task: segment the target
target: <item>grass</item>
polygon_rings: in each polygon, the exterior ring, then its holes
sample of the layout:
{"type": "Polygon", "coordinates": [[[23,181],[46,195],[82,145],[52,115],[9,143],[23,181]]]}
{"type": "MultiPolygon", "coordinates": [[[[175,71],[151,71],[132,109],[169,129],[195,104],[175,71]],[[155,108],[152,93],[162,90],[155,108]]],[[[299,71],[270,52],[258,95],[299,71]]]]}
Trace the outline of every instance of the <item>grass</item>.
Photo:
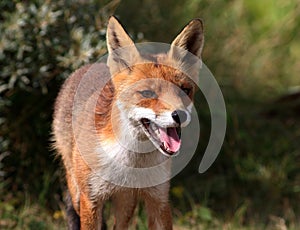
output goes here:
{"type": "MultiPolygon", "coordinates": [[[[287,224],[283,218],[276,216],[270,216],[267,224],[257,222],[253,221],[246,225],[243,224],[243,217],[245,210],[245,206],[240,207],[235,213],[233,217],[225,220],[220,217],[215,216],[211,210],[200,205],[195,205],[191,211],[179,216],[174,215],[174,230],[198,230],[205,229],[242,230],[297,230],[300,222],[287,224]]],[[[18,210],[14,210],[12,207],[0,212],[0,229],[29,230],[47,230],[66,229],[64,218],[64,213],[61,211],[55,211],[53,214],[36,204],[30,204],[32,205],[27,205],[18,210]]],[[[129,229],[137,229],[142,230],[147,229],[147,225],[145,213],[141,210],[141,206],[136,210],[136,214],[132,221],[132,225],[129,229]]],[[[113,219],[111,216],[107,221],[109,229],[111,229],[113,225],[113,219]]]]}
{"type": "Polygon", "coordinates": [[[0,212],[0,229],[4,229],[27,230],[46,230],[64,229],[63,213],[61,211],[57,211],[53,213],[51,213],[47,210],[38,204],[31,203],[26,204],[20,208],[15,208],[6,203],[5,205],[2,202],[0,212]]]}
{"type": "MultiPolygon", "coordinates": [[[[175,229],[239,229],[296,230],[300,224],[300,122],[299,118],[300,100],[276,101],[278,97],[286,92],[288,88],[300,85],[299,71],[300,45],[299,41],[300,5],[298,0],[288,1],[283,0],[273,1],[246,0],[218,1],[192,0],[183,5],[180,0],[154,1],[147,1],[136,10],[136,1],[121,2],[119,15],[125,25],[133,34],[143,32],[146,38],[153,41],[161,41],[164,37],[168,43],[178,31],[180,24],[184,24],[193,17],[205,18],[206,42],[204,53],[204,62],[213,69],[214,74],[221,83],[227,107],[228,123],[226,139],[221,152],[213,166],[203,174],[198,174],[197,169],[207,142],[209,131],[209,113],[200,99],[201,140],[198,152],[186,168],[172,180],[172,188],[170,192],[175,229]]],[[[44,77],[56,77],[50,72],[39,72],[46,62],[57,68],[53,72],[65,75],[70,69],[70,63],[75,66],[80,65],[83,57],[79,55],[74,55],[75,51],[89,49],[95,41],[102,46],[105,40],[98,39],[98,28],[89,33],[85,39],[80,38],[72,43],[72,48],[66,53],[56,41],[69,42],[69,32],[64,30],[46,35],[45,39],[50,41],[54,49],[50,49],[43,43],[36,45],[36,37],[30,27],[20,27],[15,40],[7,39],[2,40],[7,56],[1,56],[4,68],[5,81],[10,88],[17,78],[21,89],[26,88],[24,92],[17,87],[8,92],[5,101],[0,100],[0,106],[9,105],[4,107],[10,124],[6,124],[1,113],[0,124],[5,132],[0,134],[0,229],[65,229],[63,208],[60,200],[59,171],[54,172],[57,162],[53,162],[48,149],[48,136],[52,110],[50,109],[58,87],[58,83],[49,84],[49,95],[31,93],[34,85],[26,87],[26,78],[36,83],[35,75],[41,78],[41,88],[45,87],[44,77]],[[56,56],[65,58],[57,65],[56,56]],[[80,40],[86,40],[87,47],[82,47],[80,40]],[[23,58],[20,54],[23,49],[28,58],[23,58]],[[37,50],[41,60],[37,60],[35,55],[37,50]],[[24,66],[24,71],[20,71],[16,66],[24,66]],[[34,47],[44,47],[43,52],[34,47]],[[52,35],[61,35],[54,39],[52,35]],[[20,76],[15,79],[8,76],[20,76]],[[62,73],[65,67],[68,71],[62,73]]],[[[29,18],[28,25],[36,25],[37,20],[31,12],[35,8],[31,6],[30,10],[12,13],[11,24],[6,31],[9,39],[15,30],[17,21],[14,17],[29,18]]],[[[133,221],[133,228],[146,229],[146,215],[140,206],[133,221]]],[[[3,13],[13,11],[13,1],[2,1],[3,13]]],[[[86,17],[81,6],[76,16],[84,18],[94,17],[88,4],[86,17]]],[[[50,22],[48,31],[68,27],[59,25],[63,21],[58,21],[55,27],[50,22]]],[[[80,30],[73,30],[72,35],[81,36],[80,30]]],[[[95,48],[95,56],[104,50],[95,48]]],[[[79,5],[72,4],[74,13],[79,5]]],[[[109,224],[113,224],[113,218],[109,218],[109,224]]],[[[65,18],[69,18],[67,9],[65,18]]],[[[77,22],[89,22],[83,19],[77,22]]],[[[97,9],[95,15],[99,16],[97,9]]]]}
{"type": "MultiPolygon", "coordinates": [[[[199,150],[187,167],[172,180],[172,187],[170,193],[175,227],[173,229],[230,229],[249,230],[253,229],[282,230],[296,230],[299,225],[299,208],[298,204],[300,199],[299,182],[299,165],[300,147],[298,141],[300,137],[300,124],[295,114],[291,113],[292,109],[281,110],[279,106],[288,106],[283,104],[277,105],[275,101],[264,102],[254,97],[245,97],[228,87],[222,87],[228,110],[228,127],[226,139],[222,151],[214,165],[205,174],[198,174],[197,169],[201,159],[201,154],[206,144],[201,142],[199,150]]],[[[46,207],[31,200],[27,197],[24,204],[16,208],[12,202],[0,202],[0,229],[65,229],[63,205],[57,206],[56,210],[50,211],[46,207]]],[[[147,229],[146,216],[141,204],[136,210],[132,229],[147,229]]],[[[109,216],[108,223],[111,227],[114,219],[109,216]]],[[[200,127],[205,132],[209,129],[209,125],[200,127]]],[[[106,216],[110,210],[109,205],[106,216]]],[[[203,139],[208,139],[204,134],[203,139]]]]}

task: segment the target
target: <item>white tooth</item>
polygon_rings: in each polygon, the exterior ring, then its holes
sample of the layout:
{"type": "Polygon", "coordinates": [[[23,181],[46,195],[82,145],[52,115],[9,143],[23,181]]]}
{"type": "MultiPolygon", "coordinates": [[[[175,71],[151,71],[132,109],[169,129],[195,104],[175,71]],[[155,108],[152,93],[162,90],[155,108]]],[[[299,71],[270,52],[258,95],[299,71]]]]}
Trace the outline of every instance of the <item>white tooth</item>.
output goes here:
{"type": "Polygon", "coordinates": [[[166,145],[164,141],[164,146],[167,152],[168,150],[169,152],[169,147],[167,146],[166,145]]]}
{"type": "Polygon", "coordinates": [[[160,134],[158,129],[157,130],[156,128],[155,133],[158,137],[159,135],[160,134]]]}
{"type": "Polygon", "coordinates": [[[150,124],[150,127],[153,131],[154,129],[154,123],[152,121],[150,124]]]}
{"type": "Polygon", "coordinates": [[[155,123],[151,123],[151,129],[155,131],[159,129],[158,128],[156,124],[155,123]]]}

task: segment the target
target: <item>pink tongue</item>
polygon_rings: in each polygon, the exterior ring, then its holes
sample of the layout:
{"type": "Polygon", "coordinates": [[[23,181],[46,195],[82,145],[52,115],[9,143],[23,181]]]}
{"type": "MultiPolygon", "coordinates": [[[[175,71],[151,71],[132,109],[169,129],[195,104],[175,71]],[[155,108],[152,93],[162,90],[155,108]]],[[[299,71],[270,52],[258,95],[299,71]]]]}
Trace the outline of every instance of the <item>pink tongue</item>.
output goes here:
{"type": "Polygon", "coordinates": [[[177,133],[176,128],[172,127],[173,128],[159,128],[160,134],[160,139],[166,149],[167,150],[172,152],[176,152],[179,150],[181,143],[181,141],[177,133]]]}

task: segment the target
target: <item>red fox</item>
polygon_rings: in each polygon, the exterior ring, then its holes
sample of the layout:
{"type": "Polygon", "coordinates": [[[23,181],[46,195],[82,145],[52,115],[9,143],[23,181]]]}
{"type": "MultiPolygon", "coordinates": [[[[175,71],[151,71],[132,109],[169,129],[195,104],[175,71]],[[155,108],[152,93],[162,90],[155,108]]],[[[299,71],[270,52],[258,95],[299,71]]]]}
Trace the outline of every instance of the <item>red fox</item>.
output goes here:
{"type": "Polygon", "coordinates": [[[111,199],[115,218],[114,229],[128,229],[136,205],[139,200],[144,202],[148,218],[148,229],[172,229],[172,217],[168,197],[169,190],[170,160],[179,150],[181,146],[181,128],[189,124],[191,120],[191,109],[201,62],[201,54],[204,42],[203,25],[201,19],[195,19],[189,22],[171,43],[170,48],[167,52],[147,55],[141,53],[116,18],[112,16],[108,21],[107,34],[108,59],[106,64],[98,63],[84,66],[77,70],[66,80],[61,89],[55,104],[53,126],[54,145],[63,162],[65,170],[68,190],[66,200],[66,212],[69,229],[105,229],[106,225],[102,215],[105,202],[111,199]],[[187,54],[197,57],[198,62],[191,62],[187,54]],[[160,165],[159,171],[153,171],[155,165],[160,165]],[[148,174],[146,169],[151,169],[153,174],[148,174]],[[139,170],[137,174],[131,173],[135,170],[139,170]]]}

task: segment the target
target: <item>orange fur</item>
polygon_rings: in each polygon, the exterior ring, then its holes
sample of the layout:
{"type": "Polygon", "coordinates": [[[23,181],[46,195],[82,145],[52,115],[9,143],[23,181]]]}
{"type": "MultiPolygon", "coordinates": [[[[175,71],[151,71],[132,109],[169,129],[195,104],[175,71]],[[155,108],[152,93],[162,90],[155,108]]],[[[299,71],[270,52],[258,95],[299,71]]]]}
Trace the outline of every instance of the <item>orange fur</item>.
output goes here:
{"type": "MultiPolygon", "coordinates": [[[[134,143],[139,139],[148,139],[145,133],[137,125],[140,121],[131,121],[124,115],[126,111],[141,111],[133,109],[147,109],[157,117],[169,113],[168,122],[172,121],[171,112],[181,109],[185,109],[193,98],[196,87],[195,82],[182,72],[177,64],[178,60],[173,58],[176,54],[175,46],[183,48],[200,57],[203,44],[203,31],[201,20],[192,20],[177,37],[172,44],[169,54],[163,54],[152,57],[153,62],[146,61],[140,56],[133,43],[116,19],[112,17],[108,23],[107,40],[109,54],[108,65],[102,64],[87,65],[74,72],[65,82],[56,101],[53,125],[53,130],[56,149],[61,156],[65,167],[67,183],[72,200],[72,205],[80,220],[80,229],[98,229],[103,227],[102,213],[105,201],[112,199],[116,220],[114,229],[127,229],[138,199],[144,200],[148,216],[148,229],[172,229],[172,216],[168,200],[169,182],[165,182],[151,187],[133,188],[124,187],[102,178],[101,171],[108,161],[109,155],[116,158],[121,164],[135,168],[148,168],[164,162],[167,158],[156,149],[152,152],[135,154],[118,146],[119,140],[126,136],[134,143]],[[85,98],[76,100],[76,95],[82,81],[86,81],[87,77],[97,82],[102,81],[107,83],[100,92],[83,84],[85,98]],[[131,52],[115,56],[114,51],[119,47],[132,46],[131,52]],[[155,97],[145,97],[141,92],[147,90],[156,93],[155,97]],[[180,91],[188,87],[191,92],[186,96],[180,96],[180,91]],[[128,131],[134,131],[134,137],[128,136],[128,131]],[[104,149],[99,149],[99,143],[103,144],[104,149]],[[129,130],[124,130],[124,121],[126,126],[129,130]],[[103,150],[108,147],[108,153],[103,150]],[[123,59],[117,62],[116,58],[123,59]],[[127,61],[131,66],[126,66],[127,61]],[[92,101],[96,102],[95,107],[92,101]]],[[[164,167],[166,171],[170,171],[171,166],[168,162],[164,167]]],[[[191,71],[197,75],[197,69],[191,71]]]]}

